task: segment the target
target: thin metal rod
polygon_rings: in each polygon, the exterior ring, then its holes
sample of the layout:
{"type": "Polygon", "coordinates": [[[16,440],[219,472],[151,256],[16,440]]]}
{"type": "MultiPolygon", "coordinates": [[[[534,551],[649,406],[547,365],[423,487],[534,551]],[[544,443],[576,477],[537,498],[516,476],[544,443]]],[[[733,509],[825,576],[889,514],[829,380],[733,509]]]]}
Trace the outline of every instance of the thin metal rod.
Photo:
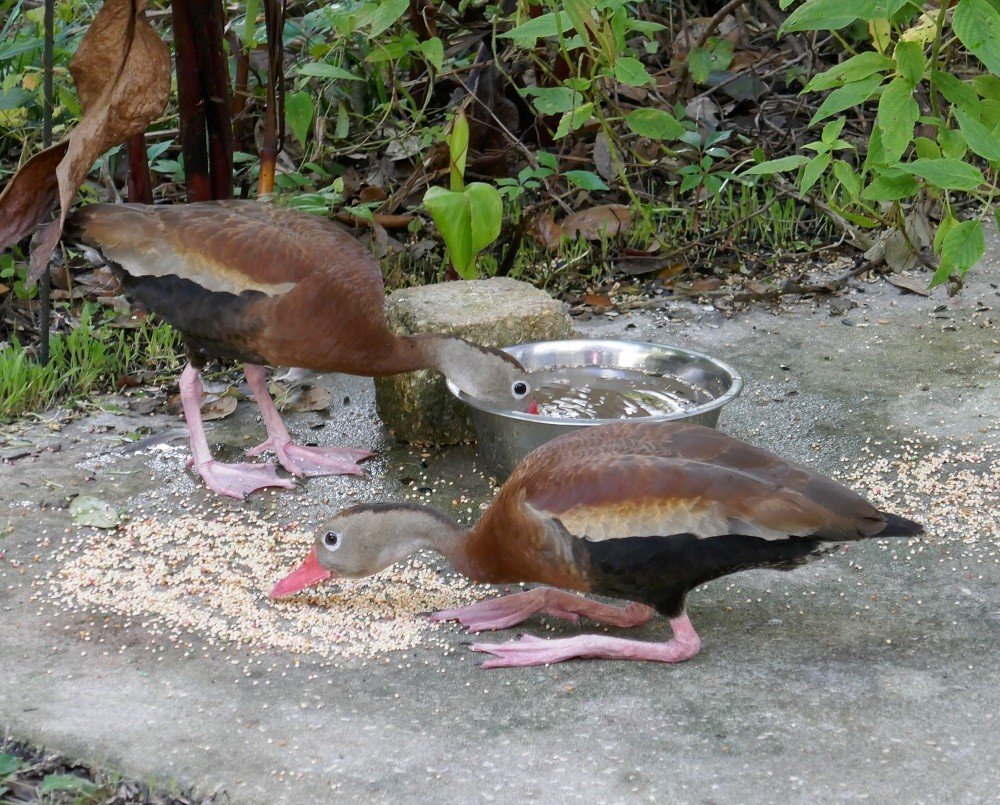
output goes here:
{"type": "MultiPolygon", "coordinates": [[[[54,19],[55,9],[55,0],[45,0],[44,13],[43,70],[43,92],[44,96],[43,113],[43,145],[47,149],[52,143],[53,83],[54,19]]],[[[39,293],[40,315],[39,326],[40,336],[39,359],[43,365],[49,363],[50,351],[51,307],[50,297],[51,279],[51,269],[47,266],[40,279],[39,293]]]]}

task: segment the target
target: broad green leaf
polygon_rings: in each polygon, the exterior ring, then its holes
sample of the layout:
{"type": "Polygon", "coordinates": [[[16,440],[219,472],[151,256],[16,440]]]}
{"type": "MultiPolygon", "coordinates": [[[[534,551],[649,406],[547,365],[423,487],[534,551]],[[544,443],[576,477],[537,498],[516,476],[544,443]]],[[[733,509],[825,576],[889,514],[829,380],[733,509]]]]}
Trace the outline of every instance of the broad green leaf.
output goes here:
{"type": "Polygon", "coordinates": [[[506,32],[499,34],[499,38],[509,38],[523,48],[533,48],[538,38],[550,37],[571,32],[574,28],[569,16],[564,10],[557,13],[548,13],[527,21],[506,32]]]}
{"type": "Polygon", "coordinates": [[[558,157],[550,152],[544,151],[538,151],[536,154],[536,158],[539,165],[552,171],[556,171],[558,168],[558,157]]]}
{"type": "Polygon", "coordinates": [[[571,170],[564,173],[567,180],[579,187],[585,190],[592,191],[603,190],[605,191],[609,189],[607,185],[599,175],[588,171],[578,170],[571,170]]]}
{"type": "Polygon", "coordinates": [[[475,182],[469,184],[465,190],[469,205],[472,229],[472,238],[473,260],[484,249],[495,241],[499,236],[502,228],[503,212],[502,198],[496,188],[486,183],[475,182]]]}
{"type": "Polygon", "coordinates": [[[1000,130],[991,131],[979,121],[974,119],[962,109],[955,109],[955,115],[969,148],[978,155],[992,162],[1000,161],[1000,130]]]}
{"type": "Polygon", "coordinates": [[[502,200],[497,189],[485,183],[471,183],[461,191],[447,190],[437,186],[429,188],[424,197],[424,205],[429,211],[445,242],[450,258],[458,274],[467,280],[476,276],[475,261],[478,254],[498,237],[502,226],[502,200]]]}
{"type": "Polygon", "coordinates": [[[470,208],[467,195],[463,192],[454,192],[438,186],[432,186],[426,192],[423,201],[444,241],[453,265],[460,276],[467,278],[475,257],[472,247],[472,228],[470,208]]]}
{"type": "Polygon", "coordinates": [[[0,753],[0,779],[11,774],[21,766],[21,761],[17,756],[10,754],[0,753]]]}
{"type": "Polygon", "coordinates": [[[973,87],[950,73],[938,71],[932,71],[931,76],[933,85],[945,98],[948,102],[964,110],[978,118],[980,114],[980,101],[973,87]]]}
{"type": "Polygon", "coordinates": [[[304,145],[313,119],[313,104],[310,92],[303,91],[285,95],[285,117],[286,123],[299,142],[304,145]]]}
{"type": "Polygon", "coordinates": [[[548,88],[531,87],[521,91],[523,94],[532,96],[531,103],[540,114],[547,115],[561,114],[572,110],[582,105],[583,101],[583,95],[575,90],[564,86],[548,88]]]}
{"type": "Polygon", "coordinates": [[[884,72],[894,67],[894,61],[875,51],[866,51],[852,57],[822,73],[818,74],[807,84],[802,92],[821,91],[847,83],[858,81],[879,72],[884,72]]]}
{"type": "Polygon", "coordinates": [[[952,25],[954,33],[970,52],[974,55],[995,75],[1000,74],[1000,11],[987,0],[960,0],[955,9],[952,25]]]}
{"type": "Polygon", "coordinates": [[[881,132],[884,152],[886,161],[896,161],[901,157],[912,140],[916,121],[919,116],[919,107],[913,96],[912,86],[905,79],[898,77],[892,80],[883,91],[878,103],[877,123],[881,132]]]}
{"type": "Polygon", "coordinates": [[[622,57],[616,60],[614,67],[614,73],[615,77],[620,83],[632,86],[639,87],[652,83],[653,79],[639,60],[633,57],[622,57]]]}
{"type": "Polygon", "coordinates": [[[951,227],[941,241],[940,256],[940,265],[928,285],[932,288],[947,281],[953,274],[963,275],[985,255],[986,244],[982,223],[978,220],[959,222],[951,227]]]}
{"type": "Polygon", "coordinates": [[[419,46],[421,52],[429,63],[436,70],[440,70],[443,64],[444,56],[444,49],[442,41],[439,37],[435,37],[422,41],[419,46]]]}
{"type": "Polygon", "coordinates": [[[802,174],[800,188],[802,193],[806,192],[813,186],[830,164],[832,160],[831,154],[827,152],[819,154],[808,162],[802,174]]]}
{"type": "Polygon", "coordinates": [[[594,103],[586,103],[574,110],[564,113],[561,118],[554,136],[555,140],[561,138],[578,129],[589,122],[593,115],[594,103]]]}
{"type": "Polygon", "coordinates": [[[898,165],[901,169],[925,179],[929,183],[939,188],[949,190],[971,191],[980,187],[985,181],[983,174],[977,167],[961,160],[945,158],[938,159],[917,159],[912,162],[898,165]]]}
{"type": "Polygon", "coordinates": [[[873,201],[894,201],[913,196],[919,189],[919,184],[913,176],[905,174],[901,176],[894,176],[876,175],[862,193],[861,198],[873,201]]]}
{"type": "Polygon", "coordinates": [[[938,132],[937,140],[941,148],[942,154],[945,158],[960,160],[964,158],[967,149],[967,145],[963,133],[957,130],[941,128],[938,132]]]}
{"type": "Polygon", "coordinates": [[[923,46],[915,42],[901,41],[896,44],[894,55],[898,72],[911,88],[915,87],[921,80],[926,63],[923,46]]]}
{"type": "Polygon", "coordinates": [[[937,143],[923,136],[914,138],[915,153],[918,158],[934,159],[942,157],[941,150],[937,143]]]}
{"type": "Polygon", "coordinates": [[[679,138],[686,131],[680,122],[672,115],[662,110],[649,108],[633,110],[625,119],[626,124],[634,133],[651,139],[662,140],[671,140],[679,138]]]}
{"type": "Polygon", "coordinates": [[[826,118],[861,104],[868,100],[879,88],[883,80],[881,75],[874,75],[865,79],[847,84],[831,92],[824,100],[810,122],[812,126],[826,118]]]}
{"type": "Polygon", "coordinates": [[[699,84],[706,84],[712,70],[712,59],[711,52],[706,48],[700,47],[691,49],[687,57],[688,69],[693,80],[699,84]]]}
{"type": "Polygon", "coordinates": [[[396,22],[409,7],[409,0],[384,0],[379,5],[372,18],[371,27],[368,34],[372,37],[376,37],[384,32],[396,22]]]}
{"type": "Polygon", "coordinates": [[[59,792],[68,792],[77,793],[86,797],[92,797],[98,790],[98,786],[94,783],[74,775],[60,774],[49,774],[44,777],[39,788],[39,794],[47,794],[59,792]]]}
{"type": "Polygon", "coordinates": [[[809,159],[802,155],[792,155],[760,163],[752,167],[745,171],[745,175],[769,175],[794,170],[807,163],[809,159]]]}
{"type": "Polygon", "coordinates": [[[991,98],[982,99],[981,106],[981,114],[980,119],[982,123],[992,130],[1000,126],[1000,102],[991,98]]]}
{"type": "Polygon", "coordinates": [[[841,28],[858,19],[873,20],[889,18],[905,4],[908,0],[807,0],[793,12],[781,27],[779,33],[809,30],[833,30],[841,28]]]}
{"type": "Polygon", "coordinates": [[[310,63],[296,66],[297,75],[345,80],[360,81],[363,79],[338,66],[324,63],[310,63]]]}
{"type": "Polygon", "coordinates": [[[934,253],[939,255],[944,239],[948,233],[959,221],[949,212],[941,222],[935,235],[933,246],[934,253]]]}
{"type": "Polygon", "coordinates": [[[1000,77],[988,74],[976,76],[972,79],[972,84],[976,92],[985,99],[1000,101],[1000,77]]]}
{"type": "Polygon", "coordinates": [[[825,125],[822,131],[821,137],[821,141],[828,146],[834,145],[843,129],[846,122],[846,118],[842,117],[825,125]]]}
{"type": "Polygon", "coordinates": [[[843,160],[836,160],[833,165],[833,171],[835,176],[841,184],[848,195],[852,199],[856,199],[860,196],[861,190],[861,179],[849,164],[843,160]]]}

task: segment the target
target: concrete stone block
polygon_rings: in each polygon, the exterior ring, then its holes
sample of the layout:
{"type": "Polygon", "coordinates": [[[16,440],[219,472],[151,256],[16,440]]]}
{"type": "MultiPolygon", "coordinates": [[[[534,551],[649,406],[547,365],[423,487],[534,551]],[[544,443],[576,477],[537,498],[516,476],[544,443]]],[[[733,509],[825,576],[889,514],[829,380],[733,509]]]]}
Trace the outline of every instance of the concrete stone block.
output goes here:
{"type": "MultiPolygon", "coordinates": [[[[456,281],[399,290],[388,296],[386,311],[389,324],[394,331],[404,334],[435,332],[455,335],[485,346],[504,347],[531,341],[566,338],[572,334],[572,323],[564,305],[530,284],[509,278],[493,278],[486,280],[456,281]]],[[[375,379],[377,412],[395,437],[406,442],[418,444],[453,444],[474,440],[474,430],[464,407],[448,391],[442,375],[433,369],[375,379]]]]}

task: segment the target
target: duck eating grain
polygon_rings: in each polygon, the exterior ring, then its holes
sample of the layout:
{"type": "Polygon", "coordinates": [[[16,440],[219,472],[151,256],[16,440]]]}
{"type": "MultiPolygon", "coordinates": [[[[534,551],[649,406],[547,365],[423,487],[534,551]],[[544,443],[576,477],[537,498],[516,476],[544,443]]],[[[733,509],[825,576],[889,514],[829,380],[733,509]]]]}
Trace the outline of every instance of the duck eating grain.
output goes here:
{"type": "Polygon", "coordinates": [[[389,330],[384,313],[384,290],[379,262],[345,228],[322,217],[244,199],[175,205],[93,204],[78,209],[67,222],[66,238],[83,246],[92,260],[106,263],[120,280],[127,295],[163,317],[182,333],[190,361],[180,377],[181,400],[189,430],[194,465],[211,490],[237,499],[266,486],[292,487],[295,483],[277,476],[275,465],[225,464],[213,460],[202,423],[200,369],[211,359],[243,361],[245,375],[267,430],[268,440],[247,452],[251,457],[272,449],[283,467],[295,476],[360,474],[357,462],[372,455],[370,451],[294,444],[269,393],[263,364],[376,377],[435,367],[467,394],[509,409],[533,410],[530,381],[519,363],[504,352],[475,345],[457,337],[434,334],[400,336],[389,330]]]}
{"type": "Polygon", "coordinates": [[[651,643],[597,634],[547,640],[527,636],[503,644],[474,644],[471,649],[493,655],[483,667],[531,666],[584,657],[679,662],[697,655],[701,642],[684,609],[687,592],[708,581],[748,568],[794,569],[844,543],[872,537],[916,537],[924,531],[918,523],[876,509],[863,498],[829,478],[712,429],[687,423],[625,423],[582,428],[537,448],[520,463],[476,525],[468,530],[440,512],[413,505],[362,505],[345,509],[318,529],[315,545],[302,565],[277,583],[270,596],[280,598],[329,579],[369,576],[423,548],[440,551],[459,572],[483,583],[535,582],[551,585],[432,615],[437,620],[457,620],[474,632],[512,627],[539,612],[577,622],[580,616],[621,627],[642,625],[657,611],[668,618],[674,637],[665,643],[651,643]],[[632,602],[623,608],[593,602],[568,590],[604,595],[632,602]]]}

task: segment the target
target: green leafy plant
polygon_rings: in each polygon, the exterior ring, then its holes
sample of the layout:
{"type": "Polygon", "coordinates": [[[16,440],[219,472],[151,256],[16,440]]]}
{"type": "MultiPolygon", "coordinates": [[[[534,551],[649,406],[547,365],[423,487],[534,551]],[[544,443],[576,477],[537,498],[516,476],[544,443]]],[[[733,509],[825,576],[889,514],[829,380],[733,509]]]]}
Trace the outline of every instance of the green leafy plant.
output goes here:
{"type": "Polygon", "coordinates": [[[785,21],[782,31],[839,30],[860,20],[867,21],[871,48],[861,51],[815,77],[804,87],[804,93],[830,91],[812,119],[813,125],[834,117],[824,126],[820,140],[805,146],[814,156],[795,155],[757,163],[745,175],[764,175],[797,170],[799,189],[805,193],[828,171],[836,180],[828,201],[833,210],[860,228],[892,227],[909,248],[905,253],[915,258],[921,246],[930,245],[938,261],[930,287],[960,278],[983,257],[986,248],[983,221],[993,210],[997,171],[1000,166],[1000,9],[989,0],[959,0],[952,10],[946,2],[937,10],[924,12],[904,0],[804,0],[785,21]],[[841,136],[847,119],[842,113],[867,104],[876,106],[875,122],[862,161],[849,157],[856,145],[841,136]],[[931,225],[922,212],[927,206],[926,201],[942,210],[936,232],[930,238],[931,225]],[[959,220],[972,201],[973,215],[967,220],[959,220]]]}
{"type": "Polygon", "coordinates": [[[469,280],[476,276],[475,261],[480,252],[496,240],[500,233],[503,215],[503,203],[499,192],[491,185],[477,182],[466,185],[464,179],[469,137],[469,126],[464,113],[460,113],[454,120],[448,139],[450,158],[450,190],[434,185],[426,191],[423,201],[443,238],[451,261],[458,275],[469,280]]]}

